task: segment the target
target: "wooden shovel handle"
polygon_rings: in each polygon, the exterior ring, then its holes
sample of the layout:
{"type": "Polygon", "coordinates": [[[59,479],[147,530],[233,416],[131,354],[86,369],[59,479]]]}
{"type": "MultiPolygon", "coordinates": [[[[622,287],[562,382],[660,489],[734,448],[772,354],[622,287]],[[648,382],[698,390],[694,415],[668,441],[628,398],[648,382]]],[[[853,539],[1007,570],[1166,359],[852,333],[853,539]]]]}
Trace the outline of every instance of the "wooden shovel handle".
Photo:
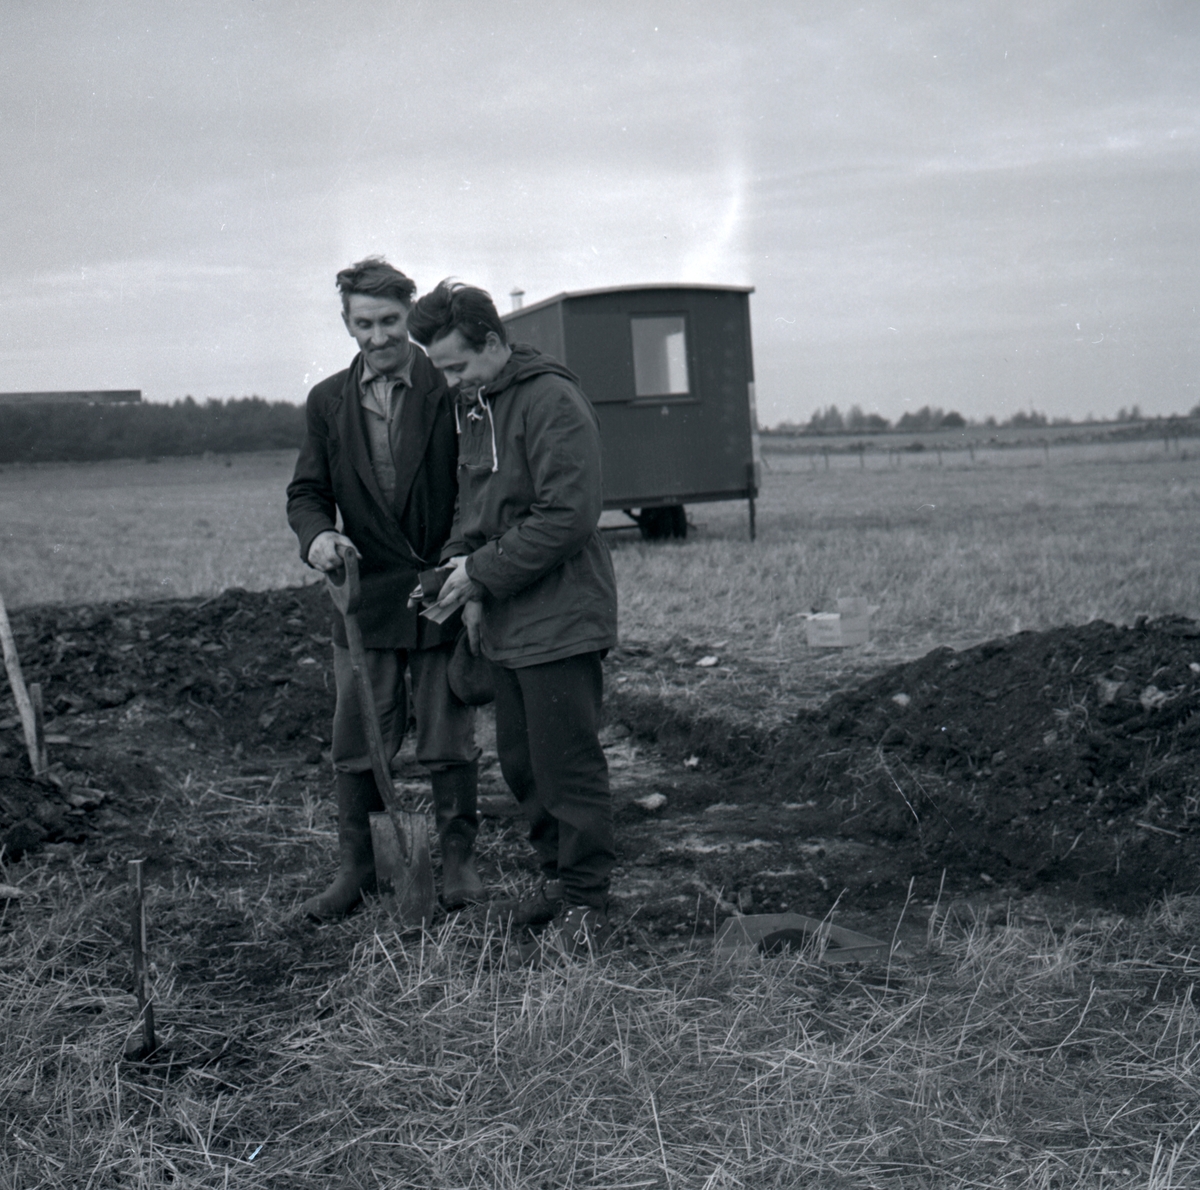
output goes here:
{"type": "Polygon", "coordinates": [[[343,616],[351,665],[356,680],[361,718],[367,739],[372,768],[377,788],[396,829],[398,843],[405,865],[409,864],[411,859],[392,780],[377,711],[366,665],[365,651],[357,616],[360,594],[357,552],[349,547],[338,551],[343,561],[339,581],[335,581],[336,572],[326,575],[326,581],[331,597],[343,616]]]}
{"type": "Polygon", "coordinates": [[[359,571],[360,554],[353,547],[337,546],[337,553],[342,563],[341,567],[333,571],[326,572],[326,587],[335,606],[344,615],[357,613],[361,594],[359,571]]]}

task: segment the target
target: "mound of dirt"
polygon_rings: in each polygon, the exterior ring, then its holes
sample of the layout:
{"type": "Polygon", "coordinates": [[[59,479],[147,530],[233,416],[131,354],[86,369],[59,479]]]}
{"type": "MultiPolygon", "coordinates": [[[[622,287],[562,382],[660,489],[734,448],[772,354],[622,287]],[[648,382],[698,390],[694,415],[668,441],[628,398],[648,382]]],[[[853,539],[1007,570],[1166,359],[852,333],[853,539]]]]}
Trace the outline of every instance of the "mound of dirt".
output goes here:
{"type": "Polygon", "coordinates": [[[818,711],[803,714],[774,744],[770,780],[781,799],[811,798],[809,829],[887,842],[905,853],[912,871],[928,886],[944,871],[982,873],[987,880],[1028,888],[1049,882],[1116,907],[1137,907],[1166,890],[1195,891],[1200,880],[1200,623],[1171,618],[1124,628],[1101,622],[996,640],[962,652],[942,648],[833,697],[818,711]]]}
{"type": "Polygon", "coordinates": [[[258,593],[233,588],[212,599],[30,608],[14,614],[14,630],[27,681],[41,681],[48,711],[59,716],[123,706],[139,698],[167,710],[197,736],[214,735],[231,744],[259,747],[308,742],[314,721],[320,721],[317,740],[333,707],[329,660],[331,606],[320,585],[258,593]]]}
{"type": "Polygon", "coordinates": [[[27,608],[12,614],[14,633],[27,682],[41,682],[54,764],[45,780],[30,778],[15,707],[7,686],[0,707],[0,729],[7,729],[0,745],[0,843],[11,858],[41,843],[79,837],[96,808],[131,780],[143,787],[154,782],[151,757],[132,778],[105,748],[103,760],[65,745],[83,723],[164,719],[204,747],[251,753],[284,749],[317,760],[327,741],[334,700],[329,660],[331,606],[320,585],[257,593],[231,588],[216,598],[27,608]]]}
{"type": "MultiPolygon", "coordinates": [[[[764,840],[787,856],[807,856],[784,893],[813,906],[853,882],[849,870],[813,866],[823,838],[869,845],[876,870],[861,892],[901,897],[914,876],[924,892],[935,892],[946,872],[959,888],[975,883],[1026,889],[1049,884],[1115,907],[1138,907],[1166,890],[1194,891],[1200,880],[1200,623],[1174,618],[1122,628],[1102,623],[1013,636],[958,653],[946,648],[858,683],[780,729],[758,735],[721,727],[713,716],[684,724],[676,711],[620,695],[622,671],[653,663],[671,644],[618,648],[610,657],[610,717],[625,722],[635,736],[704,755],[710,784],[671,792],[673,814],[741,817],[758,832],[742,860],[713,860],[712,878],[733,889],[755,884],[753,847],[764,840]]],[[[231,758],[277,753],[315,764],[327,742],[334,698],[328,653],[332,609],[320,585],[261,593],[231,590],[213,599],[24,609],[12,617],[26,677],[43,685],[56,764],[44,780],[30,779],[11,698],[0,709],[0,841],[10,857],[46,841],[79,837],[107,799],[154,784],[154,739],[231,758]],[[146,759],[119,758],[122,724],[138,724],[146,759]],[[92,732],[93,751],[68,745],[82,741],[92,732]]]]}

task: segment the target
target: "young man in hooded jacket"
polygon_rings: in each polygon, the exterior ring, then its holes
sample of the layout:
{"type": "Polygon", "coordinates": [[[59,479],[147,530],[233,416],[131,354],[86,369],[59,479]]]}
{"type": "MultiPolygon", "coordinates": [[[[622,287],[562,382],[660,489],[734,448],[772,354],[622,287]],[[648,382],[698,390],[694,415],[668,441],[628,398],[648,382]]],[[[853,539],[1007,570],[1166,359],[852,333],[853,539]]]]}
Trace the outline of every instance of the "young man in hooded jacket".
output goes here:
{"type": "Polygon", "coordinates": [[[602,657],[616,642],[616,584],[609,553],[597,529],[602,506],[599,425],[594,411],[570,370],[530,346],[509,344],[504,325],[486,291],[445,281],[413,306],[408,329],[457,394],[459,494],[454,526],[441,556],[454,565],[438,602],[444,609],[462,604],[472,646],[495,664],[497,746],[503,775],[525,811],[544,877],[535,895],[501,907],[515,926],[553,924],[551,942],[571,955],[600,948],[611,931],[606,911],[614,852],[611,802],[606,761],[598,740],[602,695],[602,657]]]}
{"type": "MultiPolygon", "coordinates": [[[[341,567],[339,551],[352,546],[360,555],[361,602],[358,613],[370,680],[389,758],[399,748],[409,716],[405,672],[411,677],[417,758],[430,772],[442,856],[443,900],[448,909],[482,898],[483,890],[472,856],[477,829],[477,748],[474,741],[474,711],[452,697],[446,672],[459,622],[457,615],[438,626],[407,605],[419,572],[435,565],[452,528],[456,493],[457,450],[452,397],[435,368],[409,340],[406,326],[416,285],[382,258],[367,258],[337,274],[344,323],[360,349],[348,369],[323,380],[307,396],[307,432],[287,494],[287,514],[306,563],[325,572],[341,567]]],[[[384,807],[373,777],[365,728],[340,615],[333,622],[336,701],[331,744],[338,805],[339,870],[330,887],[303,903],[302,912],[322,921],[345,915],[376,883],[368,814],[384,807]]]]}

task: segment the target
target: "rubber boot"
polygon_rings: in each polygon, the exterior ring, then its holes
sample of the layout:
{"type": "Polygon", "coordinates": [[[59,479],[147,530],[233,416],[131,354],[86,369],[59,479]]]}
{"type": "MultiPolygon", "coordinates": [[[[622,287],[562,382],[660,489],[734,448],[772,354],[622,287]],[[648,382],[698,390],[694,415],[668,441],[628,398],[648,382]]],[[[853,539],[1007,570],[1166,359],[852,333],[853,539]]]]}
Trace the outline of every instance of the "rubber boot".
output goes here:
{"type": "Polygon", "coordinates": [[[473,846],[478,829],[477,806],[478,766],[472,763],[432,772],[431,779],[442,861],[442,899],[445,909],[457,909],[468,903],[481,901],[484,897],[484,887],[474,865],[473,846]]]}
{"type": "Polygon", "coordinates": [[[336,780],[338,819],[339,867],[333,882],[321,893],[305,901],[301,907],[302,914],[317,921],[328,921],[343,917],[361,901],[363,894],[375,890],[375,867],[368,814],[383,807],[372,772],[361,773],[337,773],[336,780]]]}

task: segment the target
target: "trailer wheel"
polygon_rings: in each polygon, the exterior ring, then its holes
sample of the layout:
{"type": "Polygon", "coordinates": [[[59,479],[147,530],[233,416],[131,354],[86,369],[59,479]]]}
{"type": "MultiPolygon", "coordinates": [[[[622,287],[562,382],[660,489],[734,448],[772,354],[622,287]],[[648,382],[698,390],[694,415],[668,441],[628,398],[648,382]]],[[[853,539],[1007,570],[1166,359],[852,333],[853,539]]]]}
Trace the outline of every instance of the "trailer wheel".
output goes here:
{"type": "Polygon", "coordinates": [[[686,539],[688,531],[688,522],[685,508],[682,504],[672,506],[667,510],[670,515],[670,532],[672,537],[676,539],[686,539]]]}
{"type": "Polygon", "coordinates": [[[650,541],[665,540],[669,538],[682,539],[686,538],[688,525],[684,505],[674,505],[643,509],[635,518],[639,526],[643,540],[650,541]]]}

